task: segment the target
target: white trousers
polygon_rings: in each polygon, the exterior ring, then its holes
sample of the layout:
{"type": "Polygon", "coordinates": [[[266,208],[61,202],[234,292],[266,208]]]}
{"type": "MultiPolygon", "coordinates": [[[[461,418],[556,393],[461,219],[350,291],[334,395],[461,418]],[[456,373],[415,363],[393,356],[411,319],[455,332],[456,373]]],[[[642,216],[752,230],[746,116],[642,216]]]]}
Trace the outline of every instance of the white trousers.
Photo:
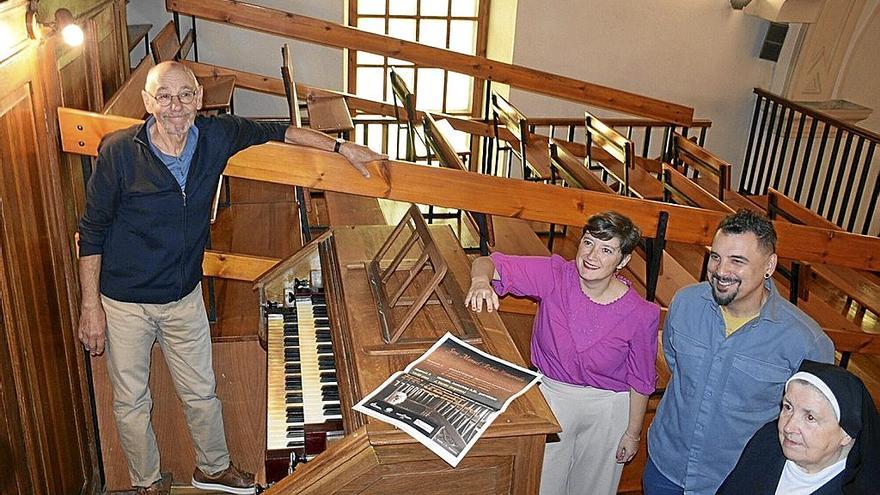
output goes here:
{"type": "Polygon", "coordinates": [[[160,479],[160,460],[155,434],[150,421],[152,405],[149,383],[151,350],[154,342],[158,341],[182,404],[196,453],[196,465],[205,473],[217,473],[229,466],[229,455],[225,437],[221,405],[215,393],[215,379],[212,364],[210,329],[199,283],[194,291],[180,300],[165,304],[142,304],[121,302],[102,296],[102,303],[107,319],[107,334],[106,351],[109,375],[113,390],[113,408],[122,447],[127,458],[132,486],[147,486],[160,479]]]}
{"type": "Polygon", "coordinates": [[[612,495],[616,493],[624,465],[616,462],[615,454],[620,440],[628,424],[629,392],[616,392],[567,384],[544,377],[540,389],[548,402],[560,425],[559,441],[546,443],[541,479],[540,495],[612,495]]]}

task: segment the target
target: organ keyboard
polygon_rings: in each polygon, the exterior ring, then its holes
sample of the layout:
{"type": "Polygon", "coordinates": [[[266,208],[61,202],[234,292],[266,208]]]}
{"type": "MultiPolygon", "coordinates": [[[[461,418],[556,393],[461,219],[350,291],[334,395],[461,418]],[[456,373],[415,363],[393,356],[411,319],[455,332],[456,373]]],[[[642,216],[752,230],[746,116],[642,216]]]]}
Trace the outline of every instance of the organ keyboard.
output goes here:
{"type": "MultiPolygon", "coordinates": [[[[559,431],[552,414],[536,388],[521,396],[491,425],[456,469],[451,467],[403,431],[350,409],[368,392],[380,386],[392,373],[401,370],[448,330],[461,334],[447,310],[448,304],[461,305],[461,280],[469,280],[469,262],[448,226],[421,226],[421,232],[436,241],[436,248],[448,262],[447,280],[458,286],[441,294],[446,304],[435,295],[416,315],[409,311],[437,273],[431,265],[418,273],[413,269],[421,254],[402,251],[377,263],[389,286],[382,290],[398,303],[383,306],[389,322],[409,322],[397,341],[386,341],[367,268],[393,230],[391,226],[335,227],[256,280],[263,316],[260,336],[267,353],[268,408],[265,465],[266,495],[321,495],[371,493],[394,493],[447,494],[463,487],[472,493],[529,495],[536,493],[546,435],[559,431]]],[[[472,315],[481,348],[510,361],[522,364],[522,360],[496,312],[472,315]]],[[[480,412],[451,414],[439,409],[425,414],[456,426],[480,420],[480,412]]],[[[400,239],[395,246],[416,246],[426,241],[400,239]]],[[[451,442],[464,442],[463,438],[449,438],[451,442]]]]}

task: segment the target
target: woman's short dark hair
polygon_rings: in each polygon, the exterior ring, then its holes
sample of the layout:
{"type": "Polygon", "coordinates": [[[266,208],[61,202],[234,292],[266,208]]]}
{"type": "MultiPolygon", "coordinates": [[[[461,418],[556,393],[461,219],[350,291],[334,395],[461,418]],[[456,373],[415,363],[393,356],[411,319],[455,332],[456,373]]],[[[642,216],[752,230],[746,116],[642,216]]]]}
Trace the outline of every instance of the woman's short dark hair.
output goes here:
{"type": "Polygon", "coordinates": [[[613,238],[617,238],[620,243],[620,250],[623,255],[627,255],[632,253],[641,238],[641,233],[639,229],[629,218],[614,211],[608,211],[595,214],[589,217],[582,231],[582,236],[588,232],[594,237],[600,240],[607,241],[613,238]]]}
{"type": "Polygon", "coordinates": [[[764,215],[746,208],[742,208],[722,220],[717,230],[726,234],[735,234],[752,233],[757,237],[759,244],[766,252],[775,253],[776,249],[777,237],[773,223],[764,215]]]}

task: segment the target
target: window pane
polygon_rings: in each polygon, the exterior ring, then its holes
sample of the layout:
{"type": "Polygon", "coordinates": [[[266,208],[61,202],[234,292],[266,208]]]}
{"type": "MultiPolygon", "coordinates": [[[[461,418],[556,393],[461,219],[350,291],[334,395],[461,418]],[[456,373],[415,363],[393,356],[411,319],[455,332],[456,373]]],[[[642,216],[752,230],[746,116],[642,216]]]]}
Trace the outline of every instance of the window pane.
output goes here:
{"type": "Polygon", "coordinates": [[[393,37],[410,41],[416,41],[416,21],[413,19],[390,19],[389,21],[388,34],[393,37]]]}
{"type": "Polygon", "coordinates": [[[389,13],[392,15],[407,15],[416,16],[416,10],[417,0],[390,0],[389,7],[389,13]]]}
{"type": "Polygon", "coordinates": [[[357,8],[358,14],[365,15],[373,14],[374,15],[385,15],[385,0],[358,0],[357,8]]]}
{"type": "Polygon", "coordinates": [[[357,51],[357,55],[356,60],[358,65],[384,65],[384,58],[383,56],[361,51],[357,51]]]}
{"type": "Polygon", "coordinates": [[[382,100],[383,90],[384,70],[381,68],[370,68],[358,67],[356,75],[356,81],[357,95],[370,99],[378,100],[382,100]]]}
{"type": "Polygon", "coordinates": [[[447,22],[444,20],[421,20],[419,32],[420,43],[440,48],[446,48],[446,34],[447,22]]]}
{"type": "Polygon", "coordinates": [[[459,52],[469,54],[474,54],[475,50],[475,41],[476,21],[451,21],[450,32],[450,49],[459,52]]]}
{"type": "Polygon", "coordinates": [[[442,69],[419,69],[418,74],[418,85],[416,89],[416,107],[421,110],[436,111],[442,111],[444,72],[442,69]]]}
{"type": "Polygon", "coordinates": [[[421,6],[420,15],[425,16],[447,16],[449,7],[448,0],[421,0],[421,6]]]}
{"type": "Polygon", "coordinates": [[[382,153],[383,143],[383,128],[382,124],[368,124],[369,130],[368,142],[366,144],[371,150],[382,153]]]}
{"type": "Polygon", "coordinates": [[[447,112],[466,112],[470,110],[470,106],[472,91],[472,78],[466,75],[450,72],[449,71],[447,85],[447,112]]]}
{"type": "Polygon", "coordinates": [[[381,18],[359,18],[358,21],[357,27],[362,30],[374,33],[381,34],[385,34],[385,20],[381,18]]]}
{"type": "Polygon", "coordinates": [[[476,17],[478,13],[477,11],[478,1],[476,0],[452,0],[451,15],[461,17],[476,17]]]}

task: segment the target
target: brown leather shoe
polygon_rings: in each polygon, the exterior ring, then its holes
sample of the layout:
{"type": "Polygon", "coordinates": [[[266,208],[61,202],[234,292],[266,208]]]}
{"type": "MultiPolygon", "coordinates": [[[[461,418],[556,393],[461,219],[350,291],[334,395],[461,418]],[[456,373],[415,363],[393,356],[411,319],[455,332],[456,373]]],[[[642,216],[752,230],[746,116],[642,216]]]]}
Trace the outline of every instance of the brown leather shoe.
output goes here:
{"type": "Polygon", "coordinates": [[[170,473],[161,473],[162,478],[147,487],[136,487],[136,495],[170,495],[171,491],[172,478],[170,473]]]}
{"type": "Polygon", "coordinates": [[[215,490],[240,495],[251,495],[255,493],[254,480],[254,475],[250,473],[243,471],[230,463],[229,467],[225,470],[213,475],[206,474],[197,467],[193,473],[192,486],[204,490],[215,490]]]}

